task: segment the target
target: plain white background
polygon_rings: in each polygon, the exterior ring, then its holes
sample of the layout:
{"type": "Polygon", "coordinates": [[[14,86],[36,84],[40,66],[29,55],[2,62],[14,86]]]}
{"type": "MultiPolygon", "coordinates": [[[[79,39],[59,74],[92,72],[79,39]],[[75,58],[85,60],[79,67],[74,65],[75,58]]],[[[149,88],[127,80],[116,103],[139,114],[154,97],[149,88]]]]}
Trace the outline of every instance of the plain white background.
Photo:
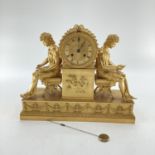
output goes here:
{"type": "Polygon", "coordinates": [[[0,155],[62,155],[90,155],[99,154],[138,155],[155,155],[155,106],[154,102],[155,56],[155,1],[153,0],[62,0],[0,0],[0,155]],[[31,74],[34,70],[36,65],[42,61],[47,56],[47,48],[42,45],[39,40],[40,33],[45,32],[50,32],[58,45],[62,35],[71,27],[75,24],[82,24],[93,32],[96,36],[99,46],[101,46],[109,33],[117,33],[120,37],[120,42],[117,47],[111,50],[111,58],[115,64],[123,64],[127,65],[124,71],[127,75],[130,89],[133,95],[138,98],[135,102],[134,112],[136,116],[136,125],[124,124],[77,122],[66,122],[66,124],[88,131],[98,134],[104,132],[109,134],[111,138],[110,142],[106,143],[101,143],[94,137],[54,125],[48,122],[40,121],[19,121],[19,115],[21,108],[21,102],[19,94],[27,89],[31,81],[31,74]]]}

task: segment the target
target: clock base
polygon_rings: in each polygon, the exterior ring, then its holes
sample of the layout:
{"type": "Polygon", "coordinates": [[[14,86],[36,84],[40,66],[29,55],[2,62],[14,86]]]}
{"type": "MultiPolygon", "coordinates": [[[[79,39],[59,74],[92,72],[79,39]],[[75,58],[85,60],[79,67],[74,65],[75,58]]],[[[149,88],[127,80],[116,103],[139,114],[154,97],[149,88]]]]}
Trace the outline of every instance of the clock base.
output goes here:
{"type": "Polygon", "coordinates": [[[55,94],[52,96],[45,96],[45,92],[43,88],[39,89],[38,89],[34,97],[30,99],[24,100],[22,100],[23,108],[19,118],[22,120],[40,120],[67,121],[79,121],[98,122],[102,122],[123,123],[134,123],[135,121],[135,117],[133,113],[133,109],[134,103],[126,103],[121,100],[121,96],[120,91],[116,90],[112,90],[113,100],[111,101],[103,101],[100,97],[100,99],[95,98],[94,100],[71,100],[61,99],[61,95],[59,94],[55,94]]]}

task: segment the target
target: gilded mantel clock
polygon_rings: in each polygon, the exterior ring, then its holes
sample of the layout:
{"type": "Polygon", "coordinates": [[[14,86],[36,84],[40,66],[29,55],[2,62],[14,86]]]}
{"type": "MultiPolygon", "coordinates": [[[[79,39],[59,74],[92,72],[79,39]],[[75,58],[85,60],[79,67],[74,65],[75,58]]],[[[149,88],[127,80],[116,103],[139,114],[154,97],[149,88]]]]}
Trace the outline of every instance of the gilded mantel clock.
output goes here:
{"type": "Polygon", "coordinates": [[[95,37],[89,30],[85,28],[81,25],[75,25],[73,28],[66,32],[61,41],[60,42],[59,50],[61,58],[62,58],[62,86],[63,84],[62,97],[64,99],[88,99],[92,100],[94,97],[94,75],[95,70],[94,67],[98,49],[97,44],[95,37]]]}
{"type": "Polygon", "coordinates": [[[76,25],[65,33],[60,41],[59,46],[57,46],[51,34],[46,32],[45,32],[40,35],[40,39],[44,45],[48,47],[48,53],[46,59],[41,63],[37,65],[35,70],[32,75],[32,80],[30,88],[27,92],[21,94],[23,107],[20,117],[23,120],[29,119],[32,120],[44,120],[67,121],[87,121],[127,123],[135,123],[135,117],[133,113],[133,108],[134,104],[133,100],[134,98],[129,91],[127,79],[122,70],[125,65],[116,65],[111,63],[110,54],[110,49],[116,45],[119,41],[119,37],[115,34],[109,34],[103,43],[102,47],[98,47],[97,41],[95,35],[90,31],[81,25],[76,25]],[[39,88],[37,84],[39,79],[45,87],[39,88]],[[119,90],[113,90],[112,87],[116,85],[117,83],[119,87],[119,90]]]}

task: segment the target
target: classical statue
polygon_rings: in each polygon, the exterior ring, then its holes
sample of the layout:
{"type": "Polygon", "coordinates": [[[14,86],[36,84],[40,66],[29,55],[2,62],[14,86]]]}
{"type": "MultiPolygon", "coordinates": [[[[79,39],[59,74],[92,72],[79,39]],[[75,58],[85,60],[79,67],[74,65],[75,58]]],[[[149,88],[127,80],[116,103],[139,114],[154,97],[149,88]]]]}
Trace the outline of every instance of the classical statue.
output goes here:
{"type": "Polygon", "coordinates": [[[103,47],[101,47],[98,54],[97,63],[97,76],[100,78],[106,79],[108,81],[117,83],[118,81],[119,85],[120,91],[122,95],[123,101],[127,102],[131,102],[134,97],[131,95],[130,94],[127,81],[125,74],[121,71],[125,66],[123,65],[115,65],[111,62],[110,57],[109,48],[111,48],[115,47],[116,43],[120,42],[119,41],[119,37],[115,34],[110,34],[112,35],[109,35],[103,45],[103,47]]]}
{"type": "Polygon", "coordinates": [[[53,39],[51,34],[45,32],[40,35],[40,41],[42,41],[44,45],[48,47],[48,56],[42,63],[37,65],[36,67],[36,71],[33,73],[32,78],[32,83],[27,93],[21,94],[21,97],[25,99],[30,97],[33,96],[35,91],[37,87],[38,80],[45,81],[48,79],[49,79],[60,76],[60,64],[61,62],[59,57],[58,48],[55,43],[53,39]]]}

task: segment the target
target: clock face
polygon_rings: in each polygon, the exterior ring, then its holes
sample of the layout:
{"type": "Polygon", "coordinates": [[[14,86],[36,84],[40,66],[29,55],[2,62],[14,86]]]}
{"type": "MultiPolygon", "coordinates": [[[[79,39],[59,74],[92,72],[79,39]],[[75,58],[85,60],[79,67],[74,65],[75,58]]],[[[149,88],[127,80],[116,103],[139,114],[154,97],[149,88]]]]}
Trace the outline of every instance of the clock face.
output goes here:
{"type": "Polygon", "coordinates": [[[74,68],[82,68],[90,64],[90,63],[94,63],[94,61],[96,57],[96,53],[97,49],[93,39],[89,36],[86,34],[78,32],[76,32],[71,34],[67,37],[67,38],[63,43],[62,50],[61,48],[62,56],[62,60],[64,61],[70,66],[74,68]]]}

